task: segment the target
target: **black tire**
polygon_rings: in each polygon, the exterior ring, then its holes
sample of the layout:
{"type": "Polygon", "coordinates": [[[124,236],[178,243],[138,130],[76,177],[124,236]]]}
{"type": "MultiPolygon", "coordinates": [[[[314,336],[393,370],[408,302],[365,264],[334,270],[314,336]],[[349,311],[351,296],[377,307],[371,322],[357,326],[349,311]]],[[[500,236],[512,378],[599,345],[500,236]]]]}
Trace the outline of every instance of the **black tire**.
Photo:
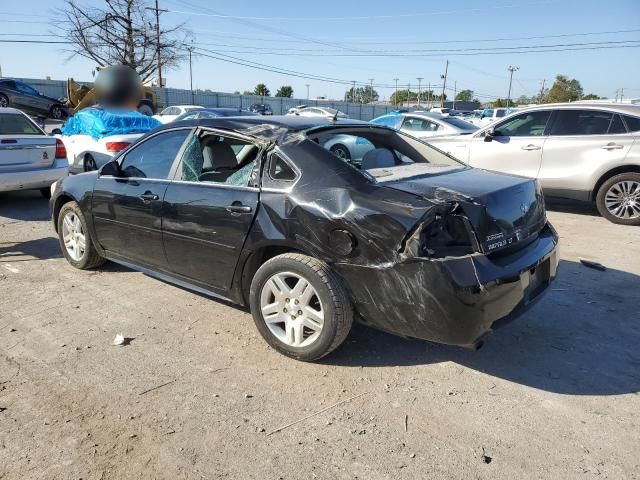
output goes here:
{"type": "Polygon", "coordinates": [[[51,198],[51,188],[49,187],[45,188],[41,188],[40,191],[41,195],[45,198],[47,199],[51,198]]]}
{"type": "Polygon", "coordinates": [[[51,107],[50,114],[50,118],[53,119],[58,120],[62,119],[63,115],[63,111],[62,107],[58,105],[55,105],[51,107]]]}
{"type": "Polygon", "coordinates": [[[84,172],[94,171],[98,169],[97,164],[94,158],[91,154],[88,153],[84,155],[83,162],[83,168],[84,172]]]}
{"type": "Polygon", "coordinates": [[[346,160],[351,160],[351,155],[349,150],[345,145],[341,144],[334,144],[330,149],[330,151],[340,158],[342,158],[346,160]]]}
{"type": "Polygon", "coordinates": [[[142,103],[137,107],[138,112],[146,116],[153,116],[154,114],[153,108],[148,104],[144,103],[142,103]]]}
{"type": "Polygon", "coordinates": [[[258,330],[267,343],[277,351],[292,358],[303,361],[315,361],[325,356],[342,344],[348,335],[353,322],[353,307],[346,291],[339,278],[335,275],[327,264],[315,258],[301,254],[293,253],[287,253],[276,256],[264,263],[257,271],[252,280],[250,291],[250,305],[253,318],[258,330]],[[269,329],[263,317],[260,302],[262,291],[267,281],[274,275],[283,272],[291,272],[301,276],[310,283],[315,290],[324,310],[324,323],[317,339],[308,346],[296,347],[286,344],[275,336],[269,329]]]}
{"type": "Polygon", "coordinates": [[[0,107],[4,108],[9,106],[9,101],[7,96],[2,94],[0,94],[0,107]]]}
{"type": "MultiPolygon", "coordinates": [[[[607,192],[618,183],[623,182],[631,182],[640,185],[640,173],[632,172],[628,172],[613,176],[604,182],[599,189],[597,193],[596,200],[597,209],[602,216],[613,223],[623,225],[640,226],[640,216],[636,216],[635,218],[623,218],[612,213],[607,206],[606,201],[607,192]]],[[[640,194],[635,202],[640,209],[640,194]]],[[[639,190],[636,190],[632,193],[639,192],[639,190]]]]}
{"type": "Polygon", "coordinates": [[[81,270],[86,270],[94,268],[104,264],[106,260],[98,254],[88,230],[85,218],[79,206],[76,202],[72,201],[63,205],[59,213],[57,220],[59,242],[64,256],[71,265],[81,270]],[[72,212],[79,220],[82,226],[83,233],[85,237],[85,248],[81,258],[77,260],[71,257],[65,245],[63,237],[63,223],[66,216],[72,212]]]}

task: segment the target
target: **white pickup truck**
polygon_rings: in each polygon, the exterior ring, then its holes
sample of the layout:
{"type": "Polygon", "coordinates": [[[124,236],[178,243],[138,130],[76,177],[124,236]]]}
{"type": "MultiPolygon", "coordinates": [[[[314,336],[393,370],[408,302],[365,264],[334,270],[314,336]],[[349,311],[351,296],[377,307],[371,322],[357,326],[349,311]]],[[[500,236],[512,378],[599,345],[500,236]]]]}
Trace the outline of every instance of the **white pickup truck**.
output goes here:
{"type": "Polygon", "coordinates": [[[479,127],[484,126],[494,121],[504,117],[519,110],[519,109],[511,107],[509,108],[504,108],[501,107],[497,108],[487,108],[483,110],[479,117],[474,116],[466,120],[479,127]]]}

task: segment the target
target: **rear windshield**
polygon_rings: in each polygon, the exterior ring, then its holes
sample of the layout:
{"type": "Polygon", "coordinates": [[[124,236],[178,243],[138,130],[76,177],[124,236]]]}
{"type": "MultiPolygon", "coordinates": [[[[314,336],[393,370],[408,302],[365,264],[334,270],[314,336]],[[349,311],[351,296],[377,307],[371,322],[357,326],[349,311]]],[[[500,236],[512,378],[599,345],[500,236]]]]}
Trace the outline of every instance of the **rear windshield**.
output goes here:
{"type": "Polygon", "coordinates": [[[453,117],[448,117],[446,118],[442,118],[441,121],[448,124],[452,125],[460,129],[470,131],[474,131],[479,128],[470,123],[461,119],[453,117]]]}
{"type": "Polygon", "coordinates": [[[26,117],[20,114],[4,114],[0,114],[0,135],[45,135],[42,131],[26,117]]]}

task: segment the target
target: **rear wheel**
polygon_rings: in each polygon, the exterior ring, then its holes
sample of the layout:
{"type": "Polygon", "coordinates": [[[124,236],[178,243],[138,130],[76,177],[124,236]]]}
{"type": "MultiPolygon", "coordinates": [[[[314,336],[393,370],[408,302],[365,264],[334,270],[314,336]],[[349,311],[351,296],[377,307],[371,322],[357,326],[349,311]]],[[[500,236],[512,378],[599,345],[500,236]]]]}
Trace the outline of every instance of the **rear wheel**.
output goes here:
{"type": "Polygon", "coordinates": [[[9,102],[8,97],[2,94],[0,94],[0,107],[2,107],[4,108],[9,106],[9,102]]]}
{"type": "Polygon", "coordinates": [[[336,144],[336,145],[331,146],[330,151],[340,158],[347,160],[351,160],[351,155],[347,147],[341,144],[336,144]]]}
{"type": "Polygon", "coordinates": [[[596,199],[597,207],[601,215],[613,223],[625,225],[632,225],[636,226],[640,225],[640,173],[630,172],[616,175],[604,182],[598,191],[596,199]]]}
{"type": "Polygon", "coordinates": [[[86,172],[93,171],[98,169],[97,164],[94,158],[91,154],[85,154],[83,161],[83,170],[86,172]]]}
{"type": "Polygon", "coordinates": [[[250,297],[251,310],[257,329],[270,346],[285,355],[303,361],[314,361],[326,355],[343,343],[349,333],[353,320],[353,307],[341,282],[331,270],[327,264],[315,258],[300,254],[289,253],[276,256],[263,264],[256,273],[251,284],[250,297]]]}
{"type": "Polygon", "coordinates": [[[95,248],[89,233],[84,216],[78,204],[72,201],[64,204],[60,211],[58,218],[58,232],[59,240],[63,254],[69,263],[76,268],[83,270],[94,268],[104,263],[105,259],[99,255],[95,248]]]}
{"type": "Polygon", "coordinates": [[[54,119],[59,120],[61,119],[63,115],[63,111],[62,109],[59,105],[55,105],[51,108],[50,113],[50,118],[54,119]]]}

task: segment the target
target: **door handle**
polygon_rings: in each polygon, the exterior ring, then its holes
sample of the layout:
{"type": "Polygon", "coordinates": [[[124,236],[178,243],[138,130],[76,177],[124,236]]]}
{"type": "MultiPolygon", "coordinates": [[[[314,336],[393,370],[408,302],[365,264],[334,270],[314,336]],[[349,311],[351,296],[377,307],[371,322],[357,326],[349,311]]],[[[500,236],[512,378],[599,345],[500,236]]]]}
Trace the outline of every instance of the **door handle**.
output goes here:
{"type": "Polygon", "coordinates": [[[159,200],[159,196],[150,192],[146,192],[138,197],[145,203],[150,203],[148,202],[159,200]]]}
{"type": "Polygon", "coordinates": [[[233,204],[225,207],[228,212],[233,213],[250,213],[252,212],[252,208],[251,206],[243,205],[239,202],[234,202],[233,204]]]}
{"type": "Polygon", "coordinates": [[[601,147],[602,149],[609,150],[622,149],[623,147],[623,145],[617,144],[613,142],[610,143],[601,147]]]}
{"type": "Polygon", "coordinates": [[[541,148],[541,147],[536,145],[530,144],[529,145],[520,147],[523,150],[529,151],[540,150],[541,148]]]}

